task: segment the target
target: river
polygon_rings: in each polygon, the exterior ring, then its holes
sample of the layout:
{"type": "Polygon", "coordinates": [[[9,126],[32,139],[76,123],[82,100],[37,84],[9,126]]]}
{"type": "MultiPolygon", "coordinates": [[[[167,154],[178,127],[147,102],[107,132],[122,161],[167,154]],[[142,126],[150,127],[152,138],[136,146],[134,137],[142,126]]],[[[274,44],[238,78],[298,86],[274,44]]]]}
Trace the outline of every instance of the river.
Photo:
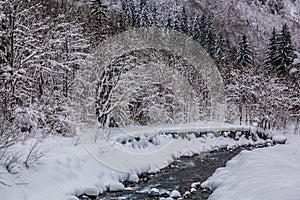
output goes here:
{"type": "MultiPolygon", "coordinates": [[[[147,181],[142,182],[135,185],[131,185],[127,184],[127,186],[133,187],[131,191],[116,192],[112,193],[107,192],[94,199],[111,200],[117,199],[132,200],[147,200],[160,199],[154,196],[150,196],[149,193],[150,189],[156,188],[162,193],[167,193],[173,190],[177,190],[183,195],[186,191],[190,191],[192,183],[197,182],[202,182],[212,175],[217,168],[225,166],[226,162],[230,160],[239,153],[247,148],[239,148],[229,151],[222,151],[202,153],[203,154],[191,157],[182,157],[174,162],[169,166],[157,174],[153,175],[147,175],[147,181]]],[[[210,191],[200,189],[200,188],[187,199],[192,199],[203,200],[207,199],[210,194],[210,191]]],[[[88,199],[90,198],[82,197],[80,199],[88,199]]]]}

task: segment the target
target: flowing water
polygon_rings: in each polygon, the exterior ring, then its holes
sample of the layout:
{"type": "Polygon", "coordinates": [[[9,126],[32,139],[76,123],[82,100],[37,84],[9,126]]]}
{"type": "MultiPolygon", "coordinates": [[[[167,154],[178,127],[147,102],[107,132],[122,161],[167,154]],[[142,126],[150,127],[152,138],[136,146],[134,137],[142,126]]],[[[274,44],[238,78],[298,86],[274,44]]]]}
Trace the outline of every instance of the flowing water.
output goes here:
{"type": "MultiPolygon", "coordinates": [[[[204,153],[200,155],[192,157],[183,157],[179,159],[173,163],[168,167],[164,169],[158,174],[152,175],[147,176],[147,181],[140,183],[136,185],[129,185],[134,189],[130,191],[117,192],[113,193],[106,192],[95,199],[112,200],[116,199],[135,200],[146,200],[159,199],[159,197],[151,196],[150,197],[149,192],[152,188],[156,188],[162,193],[168,193],[173,190],[177,190],[183,195],[186,191],[190,191],[192,183],[197,182],[202,182],[212,175],[217,168],[225,166],[226,162],[230,160],[239,153],[246,148],[239,148],[231,151],[227,151],[204,153]]],[[[202,200],[207,199],[210,194],[210,191],[199,189],[187,199],[193,199],[202,200]]]]}

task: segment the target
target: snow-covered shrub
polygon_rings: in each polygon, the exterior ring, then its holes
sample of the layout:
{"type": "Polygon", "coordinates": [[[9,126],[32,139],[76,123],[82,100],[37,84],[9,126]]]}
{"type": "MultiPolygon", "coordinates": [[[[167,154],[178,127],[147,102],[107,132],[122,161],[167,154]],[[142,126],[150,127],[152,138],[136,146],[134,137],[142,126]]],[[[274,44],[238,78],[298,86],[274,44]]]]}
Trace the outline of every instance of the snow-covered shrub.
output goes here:
{"type": "Polygon", "coordinates": [[[30,107],[25,108],[17,107],[14,111],[12,117],[13,126],[17,128],[16,129],[23,133],[25,132],[32,133],[37,129],[38,123],[38,122],[44,120],[41,118],[43,118],[41,114],[37,111],[33,109],[30,107]]]}
{"type": "Polygon", "coordinates": [[[51,106],[49,105],[44,108],[45,115],[46,129],[45,131],[52,134],[61,134],[64,136],[70,136],[74,135],[75,131],[75,124],[71,116],[71,110],[68,106],[60,105],[53,105],[51,106]]]}
{"type": "MultiPolygon", "coordinates": [[[[12,173],[14,172],[14,169],[18,163],[20,158],[20,154],[16,152],[14,153],[9,153],[9,148],[18,142],[20,139],[18,132],[11,124],[5,121],[1,118],[0,119],[1,123],[0,124],[0,168],[4,168],[7,172],[12,173]]],[[[8,185],[7,184],[7,183],[1,179],[3,178],[1,176],[0,178],[0,184],[8,185]]]]}

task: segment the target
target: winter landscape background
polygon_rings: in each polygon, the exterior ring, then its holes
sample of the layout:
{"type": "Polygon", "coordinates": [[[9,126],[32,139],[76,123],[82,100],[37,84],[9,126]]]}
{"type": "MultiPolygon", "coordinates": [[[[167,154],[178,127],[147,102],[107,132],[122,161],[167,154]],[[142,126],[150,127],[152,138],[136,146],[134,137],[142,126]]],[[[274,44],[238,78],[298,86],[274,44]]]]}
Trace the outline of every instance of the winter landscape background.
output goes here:
{"type": "MultiPolygon", "coordinates": [[[[50,0],[46,1],[30,0],[2,0],[0,4],[0,133],[0,199],[6,200],[23,199],[68,199],[101,198],[100,193],[131,190],[128,183],[138,183],[145,174],[154,174],[167,167],[182,156],[192,156],[211,151],[232,150],[241,147],[267,147],[242,152],[227,163],[225,168],[219,169],[196,189],[214,191],[208,199],[299,199],[299,157],[300,89],[299,85],[300,71],[300,2],[296,0],[186,0],[182,1],[122,0],[50,0]],[[222,117],[216,117],[218,112],[222,112],[222,117]]],[[[177,198],[186,192],[175,188],[169,194],[170,198],[177,198]]],[[[160,188],[150,188],[149,193],[160,192],[160,188]]]]}

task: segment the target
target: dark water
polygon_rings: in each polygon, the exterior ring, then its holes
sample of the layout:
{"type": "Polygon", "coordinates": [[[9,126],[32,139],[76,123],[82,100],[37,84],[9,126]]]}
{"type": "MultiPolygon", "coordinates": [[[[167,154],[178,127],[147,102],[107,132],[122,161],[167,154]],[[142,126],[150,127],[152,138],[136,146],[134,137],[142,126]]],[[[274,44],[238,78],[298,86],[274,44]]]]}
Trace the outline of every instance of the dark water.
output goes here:
{"type": "MultiPolygon", "coordinates": [[[[183,195],[185,191],[190,191],[192,182],[204,182],[207,178],[211,176],[217,168],[225,166],[226,162],[230,160],[239,153],[246,148],[239,148],[232,151],[226,151],[205,153],[197,156],[191,157],[183,157],[173,163],[168,167],[164,169],[159,173],[154,175],[147,176],[148,180],[144,182],[134,186],[130,185],[129,186],[133,187],[133,191],[128,191],[112,193],[106,193],[96,198],[98,199],[109,200],[118,199],[135,200],[146,200],[159,199],[159,197],[152,197],[148,195],[148,191],[152,188],[156,188],[162,191],[171,191],[175,189],[179,191],[183,195]]],[[[200,188],[188,199],[193,199],[202,200],[207,199],[211,192],[202,190],[200,188]]]]}

